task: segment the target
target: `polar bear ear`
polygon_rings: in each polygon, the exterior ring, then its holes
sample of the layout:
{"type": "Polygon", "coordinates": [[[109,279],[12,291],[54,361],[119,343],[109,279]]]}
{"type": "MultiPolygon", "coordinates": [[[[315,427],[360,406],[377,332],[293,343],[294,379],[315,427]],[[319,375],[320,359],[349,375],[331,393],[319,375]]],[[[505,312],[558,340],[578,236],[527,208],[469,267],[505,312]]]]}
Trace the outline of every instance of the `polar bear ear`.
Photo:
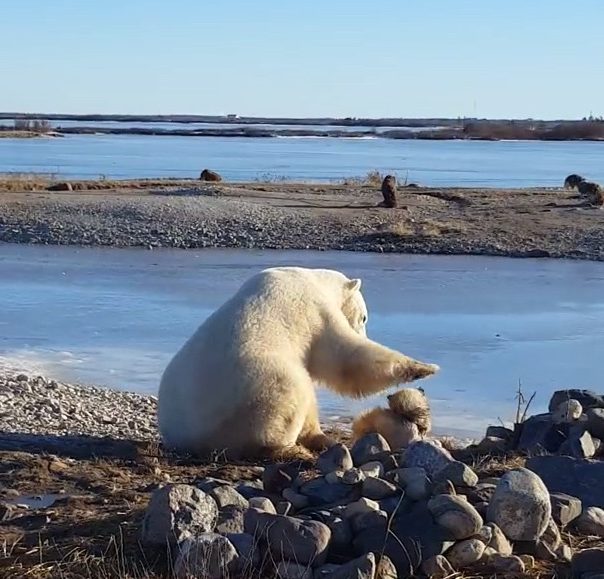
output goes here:
{"type": "Polygon", "coordinates": [[[357,279],[352,279],[348,281],[347,280],[346,287],[351,293],[360,290],[362,283],[361,279],[355,278],[357,279]]]}

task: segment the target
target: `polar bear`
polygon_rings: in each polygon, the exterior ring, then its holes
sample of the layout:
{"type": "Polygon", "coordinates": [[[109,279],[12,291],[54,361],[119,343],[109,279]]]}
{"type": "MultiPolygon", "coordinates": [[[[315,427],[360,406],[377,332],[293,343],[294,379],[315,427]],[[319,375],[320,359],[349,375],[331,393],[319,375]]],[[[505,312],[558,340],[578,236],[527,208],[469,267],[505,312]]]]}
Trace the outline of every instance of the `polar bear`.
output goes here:
{"type": "Polygon", "coordinates": [[[314,384],[322,384],[342,395],[353,397],[370,396],[398,383],[405,383],[430,376],[438,370],[438,366],[417,361],[368,339],[366,335],[367,309],[360,290],[362,280],[350,279],[336,270],[278,267],[265,270],[251,277],[236,294],[210,316],[176,354],[166,368],[161,379],[158,403],[158,419],[161,436],[166,445],[178,451],[201,455],[222,451],[230,458],[248,458],[264,456],[283,459],[308,458],[333,443],[321,430],[314,384]]]}

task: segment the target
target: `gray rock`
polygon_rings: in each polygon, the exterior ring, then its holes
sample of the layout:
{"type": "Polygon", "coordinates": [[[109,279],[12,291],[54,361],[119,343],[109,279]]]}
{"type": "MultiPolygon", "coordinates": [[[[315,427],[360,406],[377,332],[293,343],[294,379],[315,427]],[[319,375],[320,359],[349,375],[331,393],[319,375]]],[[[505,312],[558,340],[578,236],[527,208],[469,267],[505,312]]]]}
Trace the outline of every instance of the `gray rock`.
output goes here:
{"type": "Polygon", "coordinates": [[[321,565],[324,561],[331,536],[331,532],[328,526],[316,521],[301,520],[296,518],[278,515],[274,515],[253,509],[248,509],[244,518],[245,532],[266,542],[269,552],[276,561],[294,561],[302,565],[312,564],[314,566],[321,565]]]}
{"type": "Polygon", "coordinates": [[[364,436],[355,442],[352,448],[351,453],[354,465],[360,466],[373,460],[375,456],[391,450],[386,440],[379,434],[372,433],[364,436]]]}
{"type": "Polygon", "coordinates": [[[496,484],[480,482],[475,488],[467,489],[463,492],[465,492],[469,502],[474,505],[478,504],[476,503],[490,502],[496,488],[496,484]]]}
{"type": "Polygon", "coordinates": [[[401,513],[406,511],[410,508],[412,504],[412,500],[406,497],[402,491],[399,491],[399,495],[380,500],[379,502],[380,506],[380,510],[382,510],[390,516],[396,513],[401,513]]]}
{"type": "Polygon", "coordinates": [[[488,564],[490,568],[499,573],[504,573],[503,577],[506,577],[511,574],[523,576],[526,570],[525,564],[520,557],[512,555],[508,555],[492,554],[488,559],[488,564]]]}
{"type": "Polygon", "coordinates": [[[552,419],[554,423],[572,423],[578,420],[581,416],[583,412],[583,408],[579,401],[575,399],[568,399],[560,404],[552,413],[552,419]]]}
{"type": "Polygon", "coordinates": [[[428,507],[438,525],[446,529],[455,539],[460,540],[466,539],[471,537],[479,532],[483,524],[483,520],[472,505],[458,496],[444,495],[437,495],[428,502],[428,507]]]}
{"type": "Polygon", "coordinates": [[[356,501],[349,503],[344,510],[343,514],[344,518],[350,519],[361,514],[364,514],[373,511],[379,511],[379,504],[375,501],[364,497],[356,501]]]}
{"type": "Polygon", "coordinates": [[[542,414],[532,416],[522,423],[520,437],[517,445],[517,449],[532,454],[537,454],[547,452],[553,453],[558,451],[561,445],[566,439],[567,425],[557,425],[552,422],[550,414],[542,414]]]}
{"type": "Polygon", "coordinates": [[[544,532],[540,537],[539,542],[545,545],[549,551],[554,553],[558,550],[562,543],[561,535],[558,527],[553,518],[551,518],[544,532]]]}
{"type": "Polygon", "coordinates": [[[564,455],[571,456],[575,458],[592,458],[595,454],[595,445],[591,435],[588,431],[584,429],[584,425],[577,428],[571,428],[567,439],[559,448],[559,454],[564,455]]]}
{"type": "Polygon", "coordinates": [[[422,573],[431,579],[446,579],[455,575],[455,570],[447,559],[441,555],[435,555],[422,563],[421,568],[422,573]]]}
{"type": "Polygon", "coordinates": [[[253,507],[268,513],[277,514],[275,507],[272,501],[265,497],[254,497],[249,500],[249,507],[253,507]]]}
{"type": "Polygon", "coordinates": [[[239,556],[236,550],[227,537],[214,533],[204,533],[188,538],[179,544],[178,553],[175,565],[175,574],[178,579],[187,579],[191,576],[203,579],[222,579],[230,574],[230,569],[239,556]]]}
{"type": "Polygon", "coordinates": [[[479,481],[478,477],[470,467],[459,461],[451,462],[436,474],[433,481],[437,483],[448,480],[456,487],[475,487],[479,481]]]}
{"type": "Polygon", "coordinates": [[[365,474],[366,477],[382,477],[384,474],[384,467],[382,463],[378,461],[371,461],[366,463],[360,467],[361,471],[365,474]]]}
{"type": "Polygon", "coordinates": [[[489,541],[488,546],[498,553],[502,555],[512,555],[512,546],[509,541],[499,527],[494,523],[486,523],[491,528],[492,534],[491,540],[489,541]]]}
{"type": "Polygon", "coordinates": [[[382,553],[389,557],[396,568],[399,578],[411,577],[419,568],[423,561],[429,559],[435,555],[442,554],[454,543],[453,537],[444,529],[435,523],[431,514],[424,505],[415,502],[415,508],[408,512],[396,516],[393,520],[388,533],[378,533],[371,529],[364,530],[356,536],[353,543],[355,550],[359,555],[369,552],[382,553]]]}
{"type": "Polygon", "coordinates": [[[314,579],[328,579],[333,573],[339,569],[342,565],[330,563],[327,563],[315,569],[314,574],[314,579]]]}
{"type": "Polygon", "coordinates": [[[388,525],[388,516],[386,512],[381,510],[374,510],[352,517],[350,520],[352,530],[355,535],[367,529],[373,529],[377,532],[385,533],[388,525]]]}
{"type": "Polygon", "coordinates": [[[300,487],[299,492],[308,497],[311,505],[316,506],[352,500],[356,497],[360,496],[360,490],[353,486],[341,483],[337,484],[330,484],[322,477],[318,477],[305,483],[300,487]]]}
{"type": "Polygon", "coordinates": [[[362,495],[367,498],[378,501],[398,494],[400,491],[395,485],[383,479],[373,477],[369,477],[362,483],[362,495]]]}
{"type": "Polygon", "coordinates": [[[266,467],[262,476],[263,486],[264,490],[272,494],[280,495],[285,488],[292,486],[296,474],[289,465],[277,464],[273,464],[266,467]]]}
{"type": "Polygon", "coordinates": [[[283,515],[288,515],[292,510],[292,504],[288,501],[283,500],[285,501],[279,501],[276,506],[275,508],[276,512],[276,514],[283,515]]]}
{"type": "Polygon", "coordinates": [[[142,526],[142,543],[165,547],[168,543],[175,544],[191,536],[213,531],[218,517],[218,511],[216,503],[212,497],[193,486],[180,484],[162,486],[154,492],[146,511],[142,526]]]}
{"type": "Polygon", "coordinates": [[[276,576],[280,579],[313,579],[313,571],[311,567],[307,565],[302,565],[288,561],[280,561],[276,567],[276,576]]]}
{"type": "Polygon", "coordinates": [[[351,544],[353,537],[350,522],[337,514],[328,510],[321,510],[313,513],[312,518],[328,526],[331,532],[330,551],[341,551],[345,550],[346,554],[349,554],[351,544]]]}
{"type": "Polygon", "coordinates": [[[354,467],[341,474],[341,482],[347,485],[354,485],[359,484],[365,480],[366,476],[364,472],[359,468],[354,467]]]}
{"type": "Polygon", "coordinates": [[[346,471],[353,467],[353,462],[350,452],[346,446],[342,444],[335,444],[320,455],[317,461],[317,468],[321,473],[325,475],[331,472],[340,471],[346,471]]]}
{"type": "Polygon", "coordinates": [[[419,501],[430,495],[430,481],[426,472],[422,467],[410,467],[408,468],[401,468],[391,472],[388,476],[391,481],[396,484],[405,489],[406,496],[413,500],[419,501]]]}
{"type": "Polygon", "coordinates": [[[520,541],[535,541],[544,533],[551,516],[551,508],[549,493],[542,480],[533,472],[524,468],[520,468],[508,472],[502,477],[496,489],[488,508],[487,515],[488,521],[496,523],[508,539],[520,541]]]}
{"type": "Polygon", "coordinates": [[[433,483],[432,486],[432,491],[431,491],[433,495],[445,494],[452,495],[458,495],[455,487],[451,481],[447,479],[441,481],[433,483]]]}
{"type": "Polygon", "coordinates": [[[269,493],[262,488],[262,483],[261,481],[257,484],[247,481],[248,482],[237,484],[235,488],[239,494],[249,501],[253,498],[261,497],[268,498],[269,493]]]}
{"type": "Polygon", "coordinates": [[[550,492],[562,492],[580,499],[584,507],[597,506],[604,508],[604,485],[598,483],[604,480],[604,462],[575,459],[571,457],[553,456],[541,456],[530,458],[525,466],[541,477],[550,492]]]}
{"type": "Polygon", "coordinates": [[[491,541],[493,537],[493,531],[491,526],[487,525],[483,525],[477,534],[473,538],[480,539],[478,540],[482,541],[487,547],[491,541]]]}
{"type": "Polygon", "coordinates": [[[309,497],[297,492],[292,488],[285,488],[282,493],[283,498],[289,502],[295,510],[303,509],[309,506],[310,502],[309,497]]]}
{"type": "Polygon", "coordinates": [[[549,411],[552,412],[556,410],[560,405],[563,402],[570,399],[575,399],[581,404],[584,409],[595,408],[604,408],[604,397],[590,390],[572,389],[562,390],[554,392],[549,404],[549,411]]]}
{"type": "Polygon", "coordinates": [[[484,437],[491,437],[508,441],[514,436],[514,431],[508,428],[501,426],[488,426],[484,437]]]}
{"type": "Polygon", "coordinates": [[[604,538],[604,510],[598,507],[594,507],[592,506],[585,509],[579,517],[575,521],[575,526],[577,530],[583,534],[597,537],[604,538]]]}
{"type": "Polygon", "coordinates": [[[382,464],[384,468],[385,473],[400,467],[400,456],[401,456],[399,452],[385,451],[387,452],[380,453],[373,456],[373,461],[378,461],[382,464]]]}
{"type": "Polygon", "coordinates": [[[479,455],[500,455],[505,453],[508,449],[510,442],[500,438],[489,436],[490,437],[485,437],[475,446],[475,453],[479,455]]]}
{"type": "Polygon", "coordinates": [[[446,467],[454,460],[450,453],[439,445],[431,441],[419,441],[411,444],[406,450],[404,456],[404,466],[408,468],[417,467],[424,469],[426,473],[429,477],[434,477],[438,472],[446,467]]]}
{"type": "Polygon", "coordinates": [[[601,573],[604,569],[604,548],[594,548],[590,549],[587,549],[574,554],[571,564],[572,574],[575,578],[581,579],[589,574],[594,574],[601,573]]]}
{"type": "Polygon", "coordinates": [[[236,561],[231,565],[231,569],[234,573],[238,573],[245,576],[247,571],[250,576],[252,569],[257,567],[260,561],[260,553],[255,540],[253,536],[245,533],[239,533],[235,534],[227,534],[226,537],[236,549],[238,557],[236,561]]]}
{"type": "Polygon", "coordinates": [[[371,552],[370,552],[339,567],[339,569],[329,576],[329,579],[374,579],[376,574],[376,564],[375,555],[371,552]]]}
{"type": "Polygon", "coordinates": [[[249,504],[247,499],[245,498],[231,486],[216,486],[216,487],[206,492],[212,496],[220,509],[229,506],[235,506],[244,509],[248,508],[249,504]]]}
{"type": "Polygon", "coordinates": [[[205,477],[195,481],[195,486],[204,492],[209,494],[214,489],[221,486],[229,486],[230,482],[223,479],[212,477],[205,477]]]}
{"type": "Polygon", "coordinates": [[[458,570],[468,567],[479,561],[482,557],[486,546],[480,539],[470,538],[457,543],[446,552],[446,557],[453,567],[458,570]]]}
{"type": "Polygon", "coordinates": [[[552,517],[556,523],[562,527],[564,527],[578,517],[582,511],[582,503],[578,498],[562,493],[550,493],[550,500],[552,507],[552,517]]]}
{"type": "Polygon", "coordinates": [[[243,521],[244,519],[244,514],[246,510],[238,506],[229,505],[219,511],[218,518],[215,529],[216,532],[221,534],[234,533],[243,533],[244,527],[243,521]]]}
{"type": "Polygon", "coordinates": [[[598,408],[596,409],[591,409],[587,410],[586,414],[587,420],[587,428],[592,435],[597,438],[602,439],[604,438],[604,408],[598,408]]]}
{"type": "Polygon", "coordinates": [[[382,554],[379,559],[377,566],[375,575],[375,579],[398,579],[398,574],[395,566],[388,556],[382,554]]]}

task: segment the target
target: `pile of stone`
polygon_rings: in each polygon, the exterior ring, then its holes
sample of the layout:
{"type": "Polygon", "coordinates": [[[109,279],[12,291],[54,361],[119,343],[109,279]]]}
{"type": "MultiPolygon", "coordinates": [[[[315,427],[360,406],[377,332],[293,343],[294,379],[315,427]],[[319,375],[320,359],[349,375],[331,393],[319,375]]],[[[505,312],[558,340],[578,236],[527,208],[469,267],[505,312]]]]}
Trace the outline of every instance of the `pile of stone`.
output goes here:
{"type": "Polygon", "coordinates": [[[583,513],[580,499],[551,493],[538,475],[526,468],[513,469],[499,478],[480,479],[470,467],[458,461],[436,441],[425,440],[412,443],[406,450],[391,450],[381,435],[369,434],[355,443],[351,450],[339,443],[319,456],[315,470],[304,471],[294,464],[276,464],[266,467],[257,481],[235,484],[209,477],[189,484],[169,484],[156,490],[148,506],[142,529],[142,541],[148,545],[169,551],[178,578],[277,577],[284,579],[392,579],[416,576],[447,577],[458,571],[523,577],[540,559],[577,568],[577,578],[604,568],[604,550],[594,549],[574,555],[559,532],[567,525],[604,537],[604,510],[588,509],[583,513]]]}
{"type": "Polygon", "coordinates": [[[511,451],[518,451],[531,455],[555,454],[577,458],[592,458],[604,454],[604,446],[601,442],[604,437],[604,396],[588,390],[557,390],[550,399],[549,412],[532,416],[516,426],[514,430],[499,426],[492,426],[487,429],[486,436],[475,449],[479,454],[490,453],[503,453],[511,451]]]}
{"type": "Polygon", "coordinates": [[[0,432],[5,432],[38,435],[79,435],[135,440],[158,440],[156,423],[157,405],[156,397],[98,387],[69,384],[38,376],[32,376],[22,373],[4,371],[0,376],[0,432]]]}

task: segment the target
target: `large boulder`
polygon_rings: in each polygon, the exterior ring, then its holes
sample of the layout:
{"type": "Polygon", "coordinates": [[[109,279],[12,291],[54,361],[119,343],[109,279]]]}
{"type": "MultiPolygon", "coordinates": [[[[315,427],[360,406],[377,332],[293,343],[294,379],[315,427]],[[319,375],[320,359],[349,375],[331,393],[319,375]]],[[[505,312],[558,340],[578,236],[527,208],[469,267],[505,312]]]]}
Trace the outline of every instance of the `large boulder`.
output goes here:
{"type": "Polygon", "coordinates": [[[215,500],[206,493],[191,485],[176,484],[165,486],[156,490],[152,496],[142,524],[142,543],[159,546],[179,543],[185,539],[199,534],[213,531],[218,517],[218,510],[215,500]]]}
{"type": "Polygon", "coordinates": [[[526,464],[527,468],[536,473],[543,481],[550,492],[563,493],[576,497],[581,500],[583,507],[596,506],[604,508],[604,466],[604,462],[591,460],[579,459],[563,456],[537,456],[529,459],[526,464]]]}
{"type": "Polygon", "coordinates": [[[500,479],[487,510],[487,520],[496,524],[508,538],[514,541],[536,541],[546,529],[551,517],[551,506],[549,492],[541,479],[533,472],[524,468],[518,468],[508,472],[500,479]]]}

